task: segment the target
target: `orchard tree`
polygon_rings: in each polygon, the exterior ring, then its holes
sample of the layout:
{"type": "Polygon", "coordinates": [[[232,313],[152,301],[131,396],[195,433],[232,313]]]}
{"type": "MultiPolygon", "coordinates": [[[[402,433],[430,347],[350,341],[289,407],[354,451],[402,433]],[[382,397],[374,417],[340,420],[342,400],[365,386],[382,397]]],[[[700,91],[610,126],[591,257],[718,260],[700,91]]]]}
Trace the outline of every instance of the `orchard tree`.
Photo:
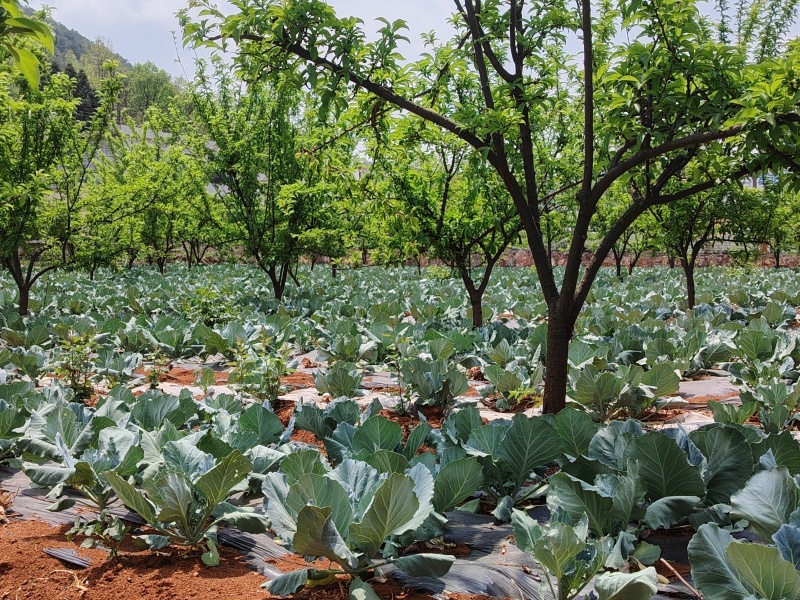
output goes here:
{"type": "MultiPolygon", "coordinates": [[[[77,247],[82,242],[79,234],[83,226],[82,220],[88,215],[88,195],[86,191],[95,164],[102,152],[103,145],[115,128],[114,111],[122,81],[118,73],[118,63],[109,61],[105,66],[106,77],[101,81],[98,93],[99,103],[88,121],[84,122],[79,117],[79,110],[82,104],[77,98],[73,117],[60,132],[54,168],[49,179],[49,184],[56,202],[50,233],[58,241],[63,265],[72,262],[75,258],[77,247]]],[[[76,80],[71,80],[73,87],[76,80]]]]}
{"type": "Polygon", "coordinates": [[[276,69],[299,69],[325,105],[337,111],[345,106],[352,87],[371,93],[377,101],[401,109],[446,130],[476,149],[494,169],[513,200],[526,235],[548,310],[544,411],[553,413],[565,407],[569,343],[577,319],[606,256],[624,231],[650,207],[682,200],[759,170],[797,169],[800,73],[800,46],[793,45],[774,60],[758,61],[748,47],[733,46],[718,37],[719,32],[691,1],[654,0],[650,2],[551,2],[546,5],[520,0],[455,0],[454,36],[441,44],[431,39],[427,54],[416,62],[404,63],[397,50],[404,22],[384,23],[376,41],[368,41],[357,18],[338,18],[331,7],[321,0],[238,0],[236,13],[227,16],[207,0],[192,0],[181,16],[186,42],[236,50],[236,64],[244,78],[255,80],[276,69]],[[555,117],[565,110],[580,131],[577,145],[562,154],[577,177],[560,194],[572,196],[577,209],[561,281],[557,280],[543,236],[543,208],[553,191],[540,183],[559,153],[549,152],[543,162],[541,150],[559,140],[555,117]],[[639,191],[584,262],[584,251],[602,197],[617,181],[635,183],[639,191]],[[439,108],[431,100],[444,89],[456,90],[460,87],[475,91],[478,102],[454,102],[439,108]],[[573,44],[580,49],[576,60],[567,59],[564,48],[573,44]]]}
{"type": "MultiPolygon", "coordinates": [[[[236,232],[236,240],[270,279],[275,297],[281,299],[289,279],[293,278],[300,257],[307,254],[336,253],[324,235],[326,229],[333,226],[333,214],[322,209],[331,192],[319,178],[326,168],[318,161],[310,162],[301,156],[299,142],[304,121],[302,98],[291,77],[281,74],[262,80],[245,83],[232,78],[229,65],[215,58],[213,74],[208,74],[201,62],[193,95],[193,117],[210,143],[196,137],[193,153],[206,156],[208,174],[215,196],[225,208],[226,218],[236,232]]],[[[336,235],[332,228],[329,235],[336,235]]]]}
{"type": "Polygon", "coordinates": [[[744,248],[752,247],[760,255],[761,245],[766,246],[772,256],[776,268],[780,268],[782,255],[797,250],[798,238],[796,230],[796,218],[800,210],[800,195],[785,184],[781,175],[771,176],[754,178],[757,187],[745,187],[738,192],[735,211],[726,212],[736,217],[730,221],[725,220],[727,237],[744,248]]]}
{"type": "Polygon", "coordinates": [[[476,329],[484,324],[482,301],[494,268],[512,241],[519,236],[520,226],[516,210],[505,188],[496,176],[472,149],[457,137],[416,119],[406,118],[395,124],[387,138],[375,142],[386,146],[374,168],[386,175],[388,185],[376,194],[377,203],[400,216],[391,222],[400,225],[400,229],[386,231],[391,238],[398,239],[409,233],[425,248],[428,256],[439,259],[457,271],[468,295],[472,313],[472,324],[476,329]]]}
{"type": "Polygon", "coordinates": [[[59,159],[65,134],[72,129],[77,102],[72,98],[70,79],[64,75],[57,75],[50,78],[41,90],[28,90],[22,97],[9,93],[9,75],[0,73],[0,139],[5,140],[0,146],[0,260],[13,279],[18,289],[18,310],[20,315],[27,315],[31,288],[41,276],[58,266],[57,256],[50,256],[56,245],[50,235],[54,212],[58,212],[50,188],[51,176],[59,159]],[[42,263],[46,255],[50,261],[42,263]]]}
{"type": "MultiPolygon", "coordinates": [[[[611,251],[614,260],[616,276],[621,281],[623,277],[622,272],[623,264],[627,256],[627,271],[630,276],[639,260],[645,252],[657,250],[658,246],[657,240],[662,237],[659,224],[651,213],[645,213],[637,218],[625,231],[612,246],[611,251]]],[[[599,206],[596,218],[596,229],[592,232],[596,238],[602,240],[607,233],[609,228],[613,226],[630,203],[630,192],[626,192],[620,184],[615,184],[606,194],[599,206]]]]}
{"type": "Polygon", "coordinates": [[[669,255],[676,257],[680,262],[685,277],[687,309],[695,307],[696,297],[695,272],[698,258],[701,252],[714,237],[717,226],[726,204],[728,190],[724,188],[700,193],[693,197],[654,207],[650,212],[660,228],[660,240],[669,255]]]}
{"type": "Polygon", "coordinates": [[[95,204],[105,204],[113,209],[106,211],[105,223],[114,239],[111,243],[121,251],[126,239],[132,237],[137,247],[135,254],[156,265],[162,274],[167,262],[184,242],[190,246],[189,259],[201,259],[208,229],[214,226],[205,188],[205,174],[199,157],[194,156],[184,140],[178,107],[166,111],[152,106],[147,112],[143,123],[140,127],[131,119],[129,125],[108,141],[109,155],[99,162],[97,173],[99,182],[95,204]]]}
{"type": "Polygon", "coordinates": [[[759,213],[762,217],[761,241],[766,244],[773,256],[775,268],[781,268],[781,256],[787,252],[797,251],[800,240],[797,230],[797,219],[800,212],[800,194],[795,190],[779,176],[777,180],[766,185],[763,191],[763,202],[759,213]]]}

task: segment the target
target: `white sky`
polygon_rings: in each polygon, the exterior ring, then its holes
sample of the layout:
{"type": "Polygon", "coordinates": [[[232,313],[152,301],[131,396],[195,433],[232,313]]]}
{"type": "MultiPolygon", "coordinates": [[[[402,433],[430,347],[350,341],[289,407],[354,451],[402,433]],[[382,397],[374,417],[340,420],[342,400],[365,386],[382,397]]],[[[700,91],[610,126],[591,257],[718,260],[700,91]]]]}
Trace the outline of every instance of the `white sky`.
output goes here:
{"type": "MultiPolygon", "coordinates": [[[[110,41],[114,50],[132,63],[151,61],[174,75],[183,75],[182,66],[176,63],[177,54],[171,31],[175,31],[178,37],[181,60],[189,75],[193,75],[193,54],[180,46],[180,33],[175,13],[187,4],[186,0],[30,0],[30,5],[35,8],[45,3],[53,8],[53,17],[69,28],[76,30],[89,39],[94,39],[100,36],[110,41]]],[[[357,16],[363,19],[368,34],[381,26],[373,20],[380,15],[390,20],[402,18],[408,22],[410,29],[407,36],[412,40],[414,46],[400,49],[407,58],[412,58],[422,50],[418,34],[432,30],[447,31],[447,20],[454,6],[451,0],[330,0],[339,16],[357,16]]],[[[228,4],[222,0],[220,6],[228,4]]]]}

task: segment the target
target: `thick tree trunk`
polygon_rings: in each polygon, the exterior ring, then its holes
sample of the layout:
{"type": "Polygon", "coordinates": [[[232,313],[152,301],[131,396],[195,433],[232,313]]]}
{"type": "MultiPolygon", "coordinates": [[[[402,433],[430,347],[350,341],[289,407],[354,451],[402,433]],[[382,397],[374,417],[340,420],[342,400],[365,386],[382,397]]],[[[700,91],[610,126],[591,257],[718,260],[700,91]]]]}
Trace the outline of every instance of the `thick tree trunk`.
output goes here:
{"type": "Polygon", "coordinates": [[[569,366],[568,361],[569,344],[573,333],[574,321],[564,310],[556,306],[551,306],[548,312],[548,328],[545,352],[546,360],[546,367],[544,385],[543,412],[550,414],[556,413],[565,408],[569,366]]]}
{"type": "Polygon", "coordinates": [[[482,291],[477,290],[473,290],[469,292],[470,303],[472,311],[472,325],[473,329],[480,328],[483,324],[482,291]]]}
{"type": "Polygon", "coordinates": [[[27,285],[18,286],[19,295],[18,312],[19,316],[24,316],[28,315],[29,308],[30,292],[30,286],[27,285]]]}
{"type": "Polygon", "coordinates": [[[781,268],[780,257],[781,259],[781,251],[776,249],[773,253],[775,265],[776,270],[777,269],[781,268]]]}

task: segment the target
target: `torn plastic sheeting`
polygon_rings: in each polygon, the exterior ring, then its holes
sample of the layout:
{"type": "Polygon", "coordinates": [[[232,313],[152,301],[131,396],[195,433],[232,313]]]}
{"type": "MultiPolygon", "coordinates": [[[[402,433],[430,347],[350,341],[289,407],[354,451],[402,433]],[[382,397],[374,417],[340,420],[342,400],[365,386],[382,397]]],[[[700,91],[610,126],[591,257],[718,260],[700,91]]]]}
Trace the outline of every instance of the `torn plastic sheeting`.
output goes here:
{"type": "Polygon", "coordinates": [[[507,566],[457,559],[447,574],[441,578],[425,577],[411,577],[394,568],[386,569],[402,586],[414,589],[420,589],[436,594],[449,593],[482,594],[493,597],[532,600],[555,600],[549,592],[544,595],[540,595],[541,584],[536,575],[527,572],[520,566],[507,566]]]}
{"type": "Polygon", "coordinates": [[[93,565],[91,559],[79,556],[75,550],[66,548],[44,548],[43,551],[46,554],[71,565],[80,568],[87,568],[93,565]]]}

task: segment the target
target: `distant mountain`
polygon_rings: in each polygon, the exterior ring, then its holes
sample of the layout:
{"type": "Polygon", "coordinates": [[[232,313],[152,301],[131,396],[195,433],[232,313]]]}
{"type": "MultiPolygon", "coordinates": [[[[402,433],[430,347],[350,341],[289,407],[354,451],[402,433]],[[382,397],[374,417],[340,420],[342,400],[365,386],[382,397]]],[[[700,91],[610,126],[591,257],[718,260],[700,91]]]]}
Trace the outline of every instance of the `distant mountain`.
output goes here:
{"type": "MultiPolygon", "coordinates": [[[[55,49],[53,61],[62,69],[69,64],[77,67],[80,63],[82,57],[91,49],[95,42],[89,39],[76,30],[67,27],[53,19],[48,19],[48,23],[55,37],[55,49]]],[[[132,63],[117,53],[113,53],[114,59],[118,60],[123,70],[132,69],[132,63]]],[[[25,6],[24,10],[29,14],[35,12],[30,8],[25,6]]]]}

